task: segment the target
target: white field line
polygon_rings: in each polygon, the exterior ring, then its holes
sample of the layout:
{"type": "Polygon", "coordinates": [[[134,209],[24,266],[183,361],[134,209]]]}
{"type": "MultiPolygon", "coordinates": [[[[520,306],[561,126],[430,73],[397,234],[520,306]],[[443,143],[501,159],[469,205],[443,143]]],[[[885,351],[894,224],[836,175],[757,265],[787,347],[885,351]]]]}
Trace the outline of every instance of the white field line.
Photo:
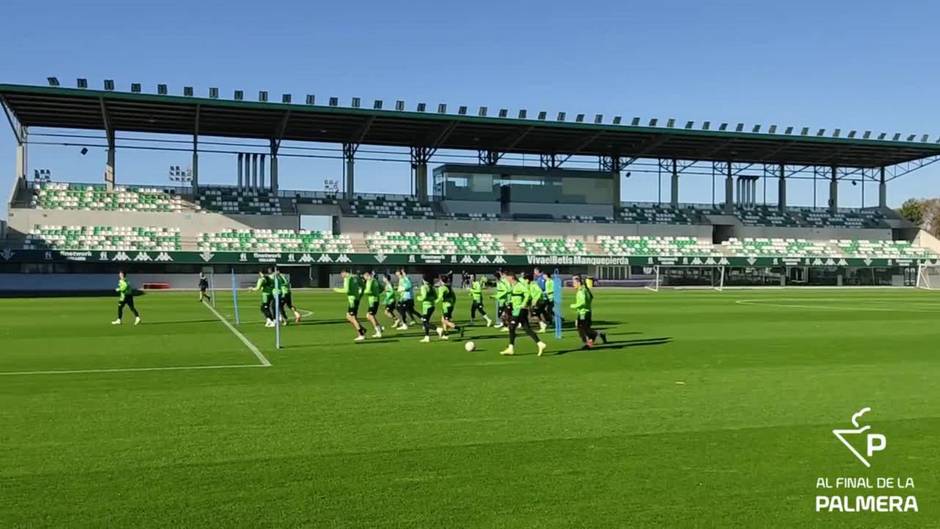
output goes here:
{"type": "Polygon", "coordinates": [[[211,305],[205,304],[222,322],[232,332],[247,346],[260,362],[259,364],[202,365],[198,366],[176,366],[129,368],[114,368],[71,370],[45,370],[0,372],[0,376],[58,375],[79,374],[97,374],[143,372],[168,371],[203,370],[254,368],[270,367],[271,363],[260,351],[257,347],[218,313],[211,305]]]}
{"type": "Polygon", "coordinates": [[[242,342],[256,357],[259,361],[261,366],[268,367],[271,365],[270,361],[264,356],[258,348],[217,311],[215,308],[208,304],[204,304],[235,336],[239,338],[242,342]]]}

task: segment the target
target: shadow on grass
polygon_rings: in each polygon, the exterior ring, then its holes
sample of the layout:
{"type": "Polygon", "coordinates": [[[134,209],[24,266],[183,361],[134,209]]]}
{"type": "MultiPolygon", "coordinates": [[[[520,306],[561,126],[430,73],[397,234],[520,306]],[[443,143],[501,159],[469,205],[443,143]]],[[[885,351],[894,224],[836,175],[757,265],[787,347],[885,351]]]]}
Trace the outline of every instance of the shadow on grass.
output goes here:
{"type": "Polygon", "coordinates": [[[612,341],[606,344],[596,345],[588,350],[581,347],[559,351],[553,354],[556,356],[564,355],[573,352],[591,352],[601,350],[618,350],[632,347],[655,346],[668,344],[672,341],[671,337],[659,337],[655,338],[649,338],[632,340],[612,341]]]}

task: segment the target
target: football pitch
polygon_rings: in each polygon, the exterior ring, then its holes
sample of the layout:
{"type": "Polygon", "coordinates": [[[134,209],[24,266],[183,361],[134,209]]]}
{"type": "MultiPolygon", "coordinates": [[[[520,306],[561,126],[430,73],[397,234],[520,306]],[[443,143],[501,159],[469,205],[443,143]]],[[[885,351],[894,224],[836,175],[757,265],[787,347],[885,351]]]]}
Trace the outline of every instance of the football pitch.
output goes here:
{"type": "MultiPolygon", "coordinates": [[[[357,345],[344,318],[344,296],[326,291],[294,291],[296,304],[311,313],[302,324],[282,328],[283,349],[274,350],[274,330],[263,328],[255,294],[240,293],[241,326],[226,325],[233,315],[231,295],[220,294],[215,313],[189,293],[153,293],[136,298],[143,324],[113,326],[115,298],[0,299],[0,528],[128,527],[414,527],[592,527],[940,527],[940,359],[940,294],[914,290],[636,291],[596,289],[594,326],[608,331],[612,343],[583,351],[572,327],[558,340],[549,333],[547,355],[537,358],[533,342],[521,334],[514,357],[499,356],[508,338],[497,330],[472,325],[465,334],[478,348],[468,353],[457,339],[420,344],[420,328],[390,332],[357,345]],[[843,493],[817,490],[818,477],[912,477],[916,488],[893,493],[918,496],[918,513],[816,513],[814,497],[843,493]],[[851,427],[851,415],[867,405],[866,423],[887,438],[887,448],[864,465],[833,436],[832,429],[851,427]]],[[[458,321],[468,320],[469,296],[459,290],[458,321]]]]}

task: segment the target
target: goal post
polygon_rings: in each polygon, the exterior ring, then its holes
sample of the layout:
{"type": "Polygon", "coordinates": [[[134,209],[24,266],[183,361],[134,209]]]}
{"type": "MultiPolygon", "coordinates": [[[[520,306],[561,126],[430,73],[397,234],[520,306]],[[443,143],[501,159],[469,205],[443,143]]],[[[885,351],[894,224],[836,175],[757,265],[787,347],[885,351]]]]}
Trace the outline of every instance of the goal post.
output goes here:
{"type": "Polygon", "coordinates": [[[922,262],[918,264],[916,283],[916,288],[927,290],[940,290],[940,264],[931,264],[922,262]]]}
{"type": "Polygon", "coordinates": [[[662,288],[683,289],[710,289],[721,292],[725,286],[726,265],[655,265],[649,273],[651,281],[643,288],[658,293],[662,288]]]}

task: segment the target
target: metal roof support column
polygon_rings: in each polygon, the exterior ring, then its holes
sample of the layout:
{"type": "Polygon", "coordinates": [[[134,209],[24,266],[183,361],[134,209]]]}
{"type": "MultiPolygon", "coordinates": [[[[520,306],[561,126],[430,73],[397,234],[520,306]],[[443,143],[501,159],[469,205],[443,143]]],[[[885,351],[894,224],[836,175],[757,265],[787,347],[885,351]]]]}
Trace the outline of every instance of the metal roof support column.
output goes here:
{"type": "Polygon", "coordinates": [[[787,186],[785,168],[785,164],[780,164],[779,167],[778,192],[778,207],[781,212],[785,211],[787,206],[787,186]]]}
{"type": "Polygon", "coordinates": [[[110,129],[107,132],[107,158],[104,178],[107,190],[113,190],[116,180],[116,151],[114,131],[110,129]]]}
{"type": "Polygon", "coordinates": [[[671,187],[671,205],[674,209],[678,207],[679,199],[679,175],[677,167],[677,160],[673,158],[672,162],[671,187]]]}
{"type": "Polygon", "coordinates": [[[199,125],[200,119],[200,106],[197,105],[194,119],[193,142],[192,158],[191,177],[191,185],[194,196],[198,194],[198,175],[199,171],[198,150],[199,125]]]}
{"type": "Polygon", "coordinates": [[[275,195],[278,191],[278,158],[279,144],[276,140],[272,139],[270,145],[270,191],[275,195]]]}
{"type": "Polygon", "coordinates": [[[414,176],[414,190],[416,198],[421,201],[425,201],[428,199],[427,184],[427,165],[432,154],[432,149],[425,147],[411,147],[411,164],[414,176]]]}
{"type": "Polygon", "coordinates": [[[237,188],[240,190],[243,186],[243,180],[244,158],[244,153],[237,153],[237,188]]]}
{"type": "Polygon", "coordinates": [[[728,214],[733,214],[734,210],[734,184],[732,162],[728,161],[726,166],[725,195],[724,211],[728,214]]]}
{"type": "Polygon", "coordinates": [[[343,143],[343,154],[345,162],[345,183],[344,187],[347,200],[351,200],[355,193],[355,155],[359,145],[354,143],[343,143]]]}
{"type": "Polygon", "coordinates": [[[254,153],[250,155],[251,157],[251,189],[256,190],[260,189],[258,177],[258,154],[254,153]]]}
{"type": "Polygon", "coordinates": [[[27,127],[19,126],[19,133],[17,136],[16,159],[16,180],[19,185],[24,188],[26,187],[26,178],[28,166],[28,159],[27,142],[28,132],[27,127]]]}
{"type": "Polygon", "coordinates": [[[829,201],[830,213],[836,213],[838,209],[838,190],[837,167],[832,165],[831,170],[831,174],[829,194],[830,196],[829,201]]]}
{"type": "Polygon", "coordinates": [[[265,169],[266,161],[266,154],[259,154],[260,161],[259,178],[259,190],[263,190],[267,187],[266,184],[266,173],[265,169]]]}
{"type": "Polygon", "coordinates": [[[886,172],[886,168],[881,166],[880,170],[879,191],[879,208],[887,208],[887,195],[886,172]]]}

